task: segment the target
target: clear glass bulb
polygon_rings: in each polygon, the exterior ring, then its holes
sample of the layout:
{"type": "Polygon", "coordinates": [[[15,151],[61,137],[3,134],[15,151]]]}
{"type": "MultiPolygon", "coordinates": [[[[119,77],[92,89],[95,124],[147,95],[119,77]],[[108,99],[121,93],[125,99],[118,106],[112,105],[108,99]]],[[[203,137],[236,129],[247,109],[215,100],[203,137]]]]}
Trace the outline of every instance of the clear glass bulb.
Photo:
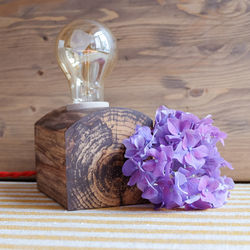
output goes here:
{"type": "Polygon", "coordinates": [[[64,27],[58,36],[57,41],[57,60],[62,70],[65,74],[69,82],[73,103],[94,102],[99,102],[104,100],[104,89],[103,80],[108,73],[110,73],[114,65],[116,56],[116,42],[110,30],[103,25],[95,21],[87,20],[76,20],[64,27]]]}

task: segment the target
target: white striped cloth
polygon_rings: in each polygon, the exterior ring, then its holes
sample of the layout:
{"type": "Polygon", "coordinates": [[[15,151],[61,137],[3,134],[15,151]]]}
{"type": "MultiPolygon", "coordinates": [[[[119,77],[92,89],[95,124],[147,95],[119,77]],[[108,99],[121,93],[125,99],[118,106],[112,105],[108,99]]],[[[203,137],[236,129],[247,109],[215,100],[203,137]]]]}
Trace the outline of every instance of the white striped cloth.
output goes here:
{"type": "Polygon", "coordinates": [[[230,249],[250,250],[250,184],[236,184],[235,188],[231,193],[231,197],[227,205],[222,208],[199,211],[165,210],[155,211],[151,205],[141,205],[69,212],[37,190],[36,183],[4,182],[0,182],[0,249],[73,249],[77,248],[88,249],[154,249],[187,250],[230,249]]]}

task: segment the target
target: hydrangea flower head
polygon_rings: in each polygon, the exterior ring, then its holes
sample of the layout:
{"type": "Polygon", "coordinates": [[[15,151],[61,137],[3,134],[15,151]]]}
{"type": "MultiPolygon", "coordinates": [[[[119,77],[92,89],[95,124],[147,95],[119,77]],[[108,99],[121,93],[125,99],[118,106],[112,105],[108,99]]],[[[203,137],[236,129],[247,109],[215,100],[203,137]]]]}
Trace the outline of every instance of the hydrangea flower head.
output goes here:
{"type": "Polygon", "coordinates": [[[169,109],[164,106],[160,106],[156,112],[154,128],[137,126],[134,134],[123,142],[126,148],[125,156],[127,159],[122,168],[123,174],[130,177],[128,185],[136,185],[142,192],[142,198],[147,199],[157,207],[164,207],[168,209],[180,207],[184,207],[187,209],[203,209],[220,207],[224,205],[229,195],[229,190],[234,188],[234,183],[232,179],[228,177],[222,177],[220,173],[220,167],[227,167],[232,169],[232,166],[220,156],[216,146],[217,142],[221,142],[224,146],[224,140],[227,135],[216,127],[212,125],[213,121],[210,115],[201,120],[196,116],[189,113],[169,109]]]}

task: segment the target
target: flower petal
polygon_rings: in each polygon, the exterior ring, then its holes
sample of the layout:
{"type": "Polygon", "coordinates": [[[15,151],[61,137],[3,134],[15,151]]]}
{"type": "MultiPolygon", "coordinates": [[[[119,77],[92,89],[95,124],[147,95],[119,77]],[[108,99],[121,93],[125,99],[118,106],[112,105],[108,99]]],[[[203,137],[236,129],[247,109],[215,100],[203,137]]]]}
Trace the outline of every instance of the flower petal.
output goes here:
{"type": "Polygon", "coordinates": [[[153,171],[155,169],[156,165],[155,160],[148,160],[144,162],[143,161],[142,167],[144,170],[149,171],[153,171]]]}
{"type": "Polygon", "coordinates": [[[205,192],[203,192],[201,196],[201,200],[204,201],[211,203],[214,203],[216,201],[215,196],[210,192],[203,193],[205,192]]]}
{"type": "Polygon", "coordinates": [[[130,158],[134,156],[138,153],[138,150],[136,149],[127,149],[124,156],[126,157],[124,158],[130,158]]]}
{"type": "Polygon", "coordinates": [[[200,145],[202,146],[199,146],[193,149],[193,153],[196,158],[199,159],[203,158],[207,156],[208,156],[209,151],[207,147],[204,145],[200,145]]]}
{"type": "Polygon", "coordinates": [[[122,171],[125,176],[131,176],[133,172],[137,170],[138,168],[132,160],[128,159],[124,164],[122,168],[122,171]]]}
{"type": "Polygon", "coordinates": [[[205,159],[201,158],[203,159],[199,159],[195,158],[192,152],[190,152],[186,154],[184,158],[187,164],[191,165],[192,166],[197,169],[199,169],[204,165],[205,161],[205,159]]]}
{"type": "Polygon", "coordinates": [[[147,199],[151,199],[155,198],[158,194],[158,191],[150,184],[144,191],[142,194],[142,198],[147,199]]]}
{"type": "Polygon", "coordinates": [[[143,136],[139,135],[135,137],[133,143],[134,141],[134,144],[138,149],[143,147],[145,142],[145,140],[143,136]]]}
{"type": "Polygon", "coordinates": [[[176,172],[175,175],[175,184],[179,187],[185,183],[186,183],[187,180],[185,175],[179,172],[176,172]]]}
{"type": "Polygon", "coordinates": [[[209,177],[206,175],[204,176],[202,176],[199,182],[198,189],[200,191],[204,190],[207,186],[209,181],[209,177]]]}
{"type": "Polygon", "coordinates": [[[191,121],[187,120],[185,120],[181,122],[180,125],[180,130],[181,132],[185,130],[190,129],[191,125],[191,121]]]}
{"type": "Polygon", "coordinates": [[[210,192],[214,192],[219,186],[220,184],[218,180],[210,178],[210,181],[208,183],[207,188],[210,192]]]}
{"type": "Polygon", "coordinates": [[[184,137],[183,142],[183,148],[186,149],[190,148],[191,147],[195,147],[200,140],[200,136],[197,134],[192,130],[187,130],[184,137]]]}
{"type": "Polygon", "coordinates": [[[145,141],[150,141],[152,139],[152,135],[151,130],[149,127],[145,126],[139,126],[141,127],[137,127],[137,129],[141,136],[147,140],[145,141]]]}
{"type": "Polygon", "coordinates": [[[185,201],[185,203],[190,204],[191,204],[199,200],[200,198],[200,194],[196,194],[198,195],[194,195],[190,197],[190,198],[185,201]]]}
{"type": "Polygon", "coordinates": [[[182,143],[180,142],[177,146],[176,150],[175,150],[173,158],[177,160],[182,164],[184,163],[184,157],[186,153],[186,151],[184,151],[182,147],[182,143]]]}
{"type": "Polygon", "coordinates": [[[212,205],[210,203],[203,201],[200,199],[196,201],[188,205],[188,204],[184,207],[188,210],[193,209],[203,209],[201,210],[207,209],[212,207],[212,205]]]}
{"type": "Polygon", "coordinates": [[[168,118],[167,120],[167,124],[169,132],[173,135],[178,135],[179,131],[180,132],[179,128],[180,124],[180,121],[178,119],[174,118],[168,118]]]}
{"type": "Polygon", "coordinates": [[[150,148],[147,152],[147,156],[151,156],[155,158],[158,158],[159,152],[158,150],[154,148],[150,148]]]}
{"type": "Polygon", "coordinates": [[[140,174],[139,170],[135,170],[137,171],[134,171],[129,180],[128,185],[131,186],[135,185],[140,179],[140,174]]]}
{"type": "Polygon", "coordinates": [[[174,147],[170,146],[161,145],[160,148],[163,153],[164,153],[165,159],[170,158],[168,159],[172,159],[174,154],[173,148],[174,147]]]}

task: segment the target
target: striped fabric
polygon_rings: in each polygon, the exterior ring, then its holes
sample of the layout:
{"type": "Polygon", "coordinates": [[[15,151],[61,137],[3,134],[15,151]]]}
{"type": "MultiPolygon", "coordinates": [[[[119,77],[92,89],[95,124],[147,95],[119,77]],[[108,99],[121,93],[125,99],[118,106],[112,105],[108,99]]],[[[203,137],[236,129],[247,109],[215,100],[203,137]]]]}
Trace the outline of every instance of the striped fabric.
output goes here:
{"type": "Polygon", "coordinates": [[[36,183],[0,182],[0,249],[72,249],[76,248],[89,249],[121,249],[125,248],[136,249],[176,249],[180,250],[197,249],[201,250],[213,249],[220,249],[224,250],[231,249],[250,250],[250,184],[237,184],[227,205],[222,208],[203,211],[184,211],[180,210],[172,211],[165,210],[155,211],[151,205],[142,205],[70,212],[66,211],[56,203],[38,191],[36,187],[36,183]]]}

